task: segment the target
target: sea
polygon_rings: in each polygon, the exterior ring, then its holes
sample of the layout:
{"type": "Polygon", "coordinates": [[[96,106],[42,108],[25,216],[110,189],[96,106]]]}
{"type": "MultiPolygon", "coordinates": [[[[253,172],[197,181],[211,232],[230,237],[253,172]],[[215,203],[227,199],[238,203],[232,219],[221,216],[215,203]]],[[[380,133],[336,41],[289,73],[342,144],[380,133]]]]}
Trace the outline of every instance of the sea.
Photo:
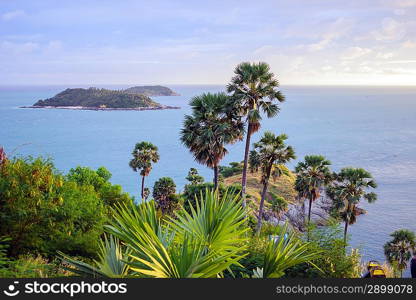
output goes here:
{"type": "MultiPolygon", "coordinates": [[[[261,130],[252,137],[255,142],[266,129],[278,134],[285,133],[289,136],[287,143],[293,146],[298,159],[290,164],[290,169],[307,154],[321,154],[331,160],[334,171],[347,166],[365,168],[372,173],[378,184],[378,200],[372,204],[362,202],[361,207],[367,210],[367,214],[358,217],[357,223],[349,227],[352,246],[360,249],[364,260],[376,259],[384,262],[383,245],[390,239],[389,234],[395,230],[404,228],[416,231],[416,87],[312,86],[282,86],[286,101],[280,105],[281,111],[276,118],[263,118],[261,130]]],[[[4,147],[9,156],[42,156],[52,158],[57,168],[63,172],[79,165],[94,168],[105,166],[112,174],[111,181],[138,198],[140,182],[139,174],[132,171],[128,165],[135,142],[150,141],[159,148],[160,160],[153,168],[145,184],[150,187],[160,177],[169,176],[176,182],[178,192],[183,190],[189,168],[194,167],[208,180],[212,180],[212,170],[195,162],[192,156],[178,139],[185,115],[190,113],[189,99],[204,92],[217,92],[225,90],[223,85],[167,85],[182,96],[154,97],[156,101],[166,105],[180,106],[181,109],[146,111],[93,111],[50,109],[24,109],[18,107],[31,105],[40,99],[51,97],[69,86],[0,86],[0,145],[4,147]]],[[[222,161],[222,165],[243,159],[244,141],[227,146],[229,153],[222,161]]],[[[121,89],[129,86],[111,85],[102,85],[98,87],[121,89]]]]}

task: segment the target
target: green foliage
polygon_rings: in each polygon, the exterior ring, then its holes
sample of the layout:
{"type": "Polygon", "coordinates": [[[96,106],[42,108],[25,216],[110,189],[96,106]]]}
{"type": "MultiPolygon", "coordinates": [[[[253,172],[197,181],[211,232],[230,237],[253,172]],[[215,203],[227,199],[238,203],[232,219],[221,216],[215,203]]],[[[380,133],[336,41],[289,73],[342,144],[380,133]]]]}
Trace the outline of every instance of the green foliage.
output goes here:
{"type": "MultiPolygon", "coordinates": [[[[263,185],[258,216],[257,233],[261,230],[263,214],[263,209],[269,181],[271,177],[276,179],[284,175],[290,174],[285,164],[291,160],[296,158],[294,150],[291,146],[287,146],[285,143],[287,137],[284,133],[278,136],[269,131],[266,131],[259,141],[253,145],[255,149],[250,153],[256,157],[250,161],[260,159],[260,166],[262,177],[261,181],[263,185]]],[[[256,169],[258,165],[252,167],[252,169],[256,169]]]]}
{"type": "Polygon", "coordinates": [[[306,264],[300,264],[290,269],[287,273],[287,277],[326,278],[356,278],[360,277],[361,261],[361,257],[358,252],[359,251],[354,250],[349,254],[346,253],[342,230],[339,224],[335,220],[323,227],[322,226],[310,225],[308,236],[311,249],[323,252],[320,257],[314,260],[314,263],[318,268],[311,268],[311,266],[306,264]]]}
{"type": "Polygon", "coordinates": [[[98,238],[102,231],[102,226],[106,218],[104,204],[92,185],[81,185],[69,180],[57,172],[50,160],[29,158],[16,158],[9,160],[0,167],[0,224],[0,236],[7,236],[11,238],[9,252],[13,258],[27,252],[35,254],[54,255],[58,249],[74,255],[92,256],[96,253],[98,245],[98,238]]]}
{"type": "Polygon", "coordinates": [[[302,241],[297,237],[296,233],[288,229],[288,223],[278,232],[277,240],[271,239],[267,244],[262,268],[256,269],[255,277],[268,278],[278,278],[285,275],[285,271],[291,267],[304,263],[310,263],[322,256],[322,251],[312,248],[310,243],[302,241]]]}
{"type": "Polygon", "coordinates": [[[50,261],[40,256],[23,255],[18,258],[14,260],[10,260],[5,268],[0,267],[0,278],[55,278],[59,277],[70,276],[71,274],[62,269],[58,261],[50,261]]]}
{"type": "Polygon", "coordinates": [[[153,197],[156,203],[158,209],[160,209],[164,214],[168,214],[172,212],[178,204],[179,200],[177,196],[175,196],[176,189],[176,185],[171,177],[162,177],[155,182],[153,189],[153,197]]]}
{"type": "Polygon", "coordinates": [[[123,91],[130,93],[142,94],[150,97],[157,96],[174,96],[179,95],[170,89],[170,88],[158,85],[153,85],[155,86],[137,86],[128,88],[123,91]]]}
{"type": "Polygon", "coordinates": [[[152,163],[158,162],[160,158],[157,147],[151,143],[143,141],[144,142],[136,143],[135,147],[132,153],[133,158],[130,160],[129,165],[135,172],[139,172],[142,177],[141,196],[142,199],[145,199],[144,183],[145,177],[149,175],[149,174],[152,169],[152,163]]]}
{"type": "Polygon", "coordinates": [[[132,251],[129,264],[132,270],[144,276],[160,278],[209,277],[218,277],[228,268],[239,260],[244,249],[237,246],[245,241],[244,212],[238,199],[227,193],[220,197],[215,193],[208,193],[205,197],[200,199],[197,205],[190,214],[183,211],[177,214],[176,218],[169,221],[158,219],[154,201],[143,203],[136,207],[121,207],[116,211],[113,224],[107,227],[108,231],[124,242],[132,251]]]}
{"type": "Polygon", "coordinates": [[[129,93],[124,91],[113,90],[93,88],[84,89],[82,88],[75,88],[71,89],[67,89],[50,98],[44,100],[40,100],[33,105],[38,106],[76,106],[91,107],[122,108],[156,107],[160,107],[161,105],[155,102],[147,96],[140,94],[129,93]]]}
{"type": "Polygon", "coordinates": [[[160,158],[157,147],[151,143],[143,141],[144,142],[136,143],[135,147],[132,153],[133,158],[130,160],[129,165],[135,172],[140,172],[140,176],[148,176],[152,168],[152,163],[157,163],[160,158]]]}
{"type": "Polygon", "coordinates": [[[194,185],[203,183],[204,181],[204,177],[203,177],[198,173],[197,169],[191,167],[186,178],[187,181],[191,183],[190,184],[194,185]]]}
{"type": "Polygon", "coordinates": [[[308,155],[303,159],[305,160],[298,163],[295,169],[296,175],[295,188],[300,198],[309,200],[308,211],[308,222],[312,221],[311,220],[311,210],[313,202],[320,197],[320,193],[322,188],[327,186],[331,182],[333,178],[329,167],[332,163],[323,156],[319,155],[308,155]]]}
{"type": "Polygon", "coordinates": [[[226,178],[239,174],[241,174],[243,169],[243,163],[241,162],[233,162],[229,163],[229,166],[219,166],[219,169],[220,175],[226,178]]]}
{"type": "Polygon", "coordinates": [[[128,193],[123,192],[121,185],[115,185],[108,181],[111,179],[112,175],[105,167],[100,167],[95,171],[87,167],[78,166],[78,167],[70,169],[66,177],[67,180],[76,182],[80,186],[85,186],[89,185],[93,186],[95,190],[103,201],[106,206],[113,207],[121,203],[126,203],[134,200],[130,198],[128,193]]]}
{"type": "Polygon", "coordinates": [[[108,237],[104,234],[104,239],[100,241],[100,246],[98,256],[98,260],[94,260],[93,265],[71,258],[58,250],[58,255],[63,262],[69,265],[66,269],[75,274],[85,276],[115,278],[121,278],[126,277],[129,273],[129,268],[126,262],[128,258],[129,251],[124,248],[120,243],[119,240],[111,235],[108,237]]]}
{"type": "MultiPolygon", "coordinates": [[[[183,201],[183,206],[186,211],[191,212],[190,208],[191,206],[195,207],[198,198],[205,197],[207,192],[212,192],[214,189],[214,184],[209,182],[199,184],[194,184],[196,185],[190,184],[185,186],[184,191],[182,195],[183,201]]],[[[228,193],[232,193],[235,195],[241,195],[241,185],[236,185],[226,186],[223,184],[219,184],[218,191],[221,197],[228,189],[228,193]]]]}
{"type": "Polygon", "coordinates": [[[271,196],[269,201],[271,210],[280,218],[282,214],[286,212],[288,209],[288,201],[284,198],[280,196],[275,194],[276,193],[269,192],[270,196],[271,196]]]}
{"type": "Polygon", "coordinates": [[[7,250],[9,246],[8,243],[10,240],[10,238],[4,237],[0,237],[0,268],[1,268],[8,263],[9,260],[7,256],[7,250]]]}
{"type": "Polygon", "coordinates": [[[338,174],[334,174],[334,180],[330,186],[326,189],[326,193],[329,198],[333,200],[333,206],[332,210],[334,216],[334,210],[345,223],[344,238],[346,242],[348,226],[355,223],[358,215],[360,215],[360,210],[357,206],[363,198],[369,203],[373,203],[377,199],[377,195],[373,192],[368,192],[369,189],[373,189],[377,187],[375,180],[369,172],[361,168],[343,168],[338,174]]]}
{"type": "Polygon", "coordinates": [[[403,272],[407,267],[407,265],[412,256],[412,253],[415,253],[416,249],[416,237],[414,232],[404,229],[394,231],[391,235],[392,239],[384,245],[384,252],[387,259],[390,264],[396,269],[400,272],[401,278],[403,272]]]}
{"type": "Polygon", "coordinates": [[[234,75],[227,87],[227,92],[232,93],[230,101],[239,103],[234,107],[238,107],[242,114],[247,117],[249,123],[256,125],[252,128],[249,134],[256,131],[260,128],[261,112],[265,113],[269,118],[274,116],[279,112],[279,108],[274,101],[283,102],[285,99],[283,95],[278,89],[279,83],[275,76],[270,70],[270,66],[266,63],[262,62],[256,63],[243,62],[235,68],[234,75]]]}
{"type": "Polygon", "coordinates": [[[180,135],[181,142],[186,146],[193,155],[196,161],[213,169],[214,171],[214,184],[218,185],[218,166],[220,161],[228,152],[226,145],[242,139],[243,131],[243,124],[238,116],[227,110],[226,106],[229,96],[224,93],[210,94],[212,93],[206,93],[191,99],[190,104],[192,111],[192,115],[186,115],[180,135]]]}

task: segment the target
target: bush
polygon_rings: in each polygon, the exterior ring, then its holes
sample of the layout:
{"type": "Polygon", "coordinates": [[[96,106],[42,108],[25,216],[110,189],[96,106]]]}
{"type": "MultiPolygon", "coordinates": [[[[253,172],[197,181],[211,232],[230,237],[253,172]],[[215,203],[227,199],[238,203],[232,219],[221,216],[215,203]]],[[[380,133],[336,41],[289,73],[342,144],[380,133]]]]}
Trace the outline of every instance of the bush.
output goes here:
{"type": "MultiPolygon", "coordinates": [[[[201,184],[190,184],[185,186],[184,191],[182,195],[183,199],[183,205],[186,211],[190,212],[190,206],[195,207],[197,199],[201,197],[206,195],[207,191],[210,192],[214,189],[214,184],[210,182],[206,182],[201,184]]],[[[220,196],[221,197],[228,188],[228,193],[237,194],[241,194],[241,185],[226,186],[220,182],[218,189],[220,196]]]]}
{"type": "Polygon", "coordinates": [[[36,256],[24,255],[15,260],[10,261],[6,267],[0,268],[0,278],[53,278],[67,276],[72,275],[63,269],[60,264],[57,260],[50,261],[40,256],[36,256]]]}
{"type": "Polygon", "coordinates": [[[355,278],[360,277],[361,263],[361,257],[357,250],[353,249],[350,254],[347,254],[344,243],[342,230],[337,222],[330,222],[329,226],[321,227],[311,226],[309,233],[309,239],[312,243],[311,247],[323,251],[321,257],[313,262],[321,271],[318,270],[306,264],[301,264],[290,269],[287,273],[287,277],[326,278],[355,278]]]}
{"type": "Polygon", "coordinates": [[[0,236],[6,236],[11,237],[9,251],[10,257],[16,257],[26,253],[38,254],[48,256],[55,256],[57,249],[75,255],[93,256],[97,251],[99,236],[103,231],[102,226],[106,219],[105,205],[93,185],[85,184],[79,184],[60,174],[54,167],[53,163],[47,159],[27,157],[29,158],[15,158],[7,161],[0,166],[0,236]]]}
{"type": "Polygon", "coordinates": [[[221,176],[225,178],[230,177],[234,175],[241,174],[243,170],[243,163],[241,162],[232,162],[228,164],[230,165],[228,166],[219,166],[219,172],[221,176]]]}
{"type": "Polygon", "coordinates": [[[78,167],[70,169],[66,177],[67,180],[76,182],[79,185],[84,186],[89,185],[93,186],[95,191],[99,194],[100,198],[103,200],[105,205],[110,207],[114,207],[118,204],[127,203],[134,200],[130,197],[128,193],[123,192],[121,185],[115,185],[108,181],[111,179],[112,175],[105,167],[100,167],[95,171],[87,167],[78,166],[78,167]]]}

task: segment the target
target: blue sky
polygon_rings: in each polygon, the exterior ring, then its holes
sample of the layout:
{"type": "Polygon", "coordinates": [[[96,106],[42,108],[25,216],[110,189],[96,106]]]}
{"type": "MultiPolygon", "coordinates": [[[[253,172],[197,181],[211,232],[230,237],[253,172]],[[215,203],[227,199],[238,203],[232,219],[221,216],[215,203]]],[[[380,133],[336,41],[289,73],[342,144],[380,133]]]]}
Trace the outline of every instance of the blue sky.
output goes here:
{"type": "Polygon", "coordinates": [[[382,85],[416,85],[416,0],[339,0],[209,1],[105,1],[90,1],[86,0],[56,1],[41,0],[36,1],[0,0],[0,85],[75,84],[224,84],[229,81],[235,65],[242,61],[267,61],[283,84],[359,84],[382,85]]]}

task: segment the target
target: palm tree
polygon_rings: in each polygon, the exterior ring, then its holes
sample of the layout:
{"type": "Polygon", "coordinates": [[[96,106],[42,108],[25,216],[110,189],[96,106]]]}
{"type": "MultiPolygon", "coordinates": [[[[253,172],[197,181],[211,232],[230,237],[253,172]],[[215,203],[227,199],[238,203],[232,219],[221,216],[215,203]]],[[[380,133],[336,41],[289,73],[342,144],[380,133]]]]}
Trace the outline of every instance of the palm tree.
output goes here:
{"type": "Polygon", "coordinates": [[[270,177],[277,178],[288,172],[284,165],[284,164],[295,158],[295,154],[293,148],[285,145],[286,135],[282,134],[278,136],[269,131],[266,131],[263,136],[258,142],[254,144],[255,151],[260,158],[261,163],[262,177],[263,190],[262,190],[256,231],[259,233],[262,225],[263,209],[269,181],[270,177]]]}
{"type": "Polygon", "coordinates": [[[226,110],[226,105],[229,97],[224,93],[211,94],[207,93],[195,97],[189,102],[192,109],[192,115],[186,115],[181,134],[181,141],[193,154],[196,161],[213,169],[214,173],[214,188],[216,189],[218,185],[218,178],[219,172],[218,167],[221,160],[228,152],[225,146],[238,140],[242,139],[243,129],[243,123],[237,118],[230,117],[230,112],[226,110]]]}
{"type": "Polygon", "coordinates": [[[226,192],[220,197],[218,191],[207,191],[205,195],[198,199],[196,206],[188,213],[184,210],[175,214],[177,218],[164,219],[158,218],[154,201],[142,203],[138,206],[121,206],[114,211],[114,219],[111,225],[106,226],[107,231],[116,236],[128,246],[131,251],[128,263],[130,268],[141,276],[145,276],[157,278],[175,278],[218,277],[232,265],[237,263],[244,255],[247,240],[246,235],[248,229],[245,225],[245,212],[241,205],[241,200],[238,195],[226,192]]]}
{"type": "Polygon", "coordinates": [[[152,163],[156,163],[159,159],[158,148],[151,143],[147,142],[141,142],[136,144],[132,154],[133,157],[129,163],[129,166],[136,172],[140,171],[140,175],[142,176],[141,189],[141,196],[144,200],[144,185],[145,177],[148,176],[152,168],[152,163]]]}
{"type": "Polygon", "coordinates": [[[407,264],[413,254],[411,253],[416,251],[416,239],[415,234],[411,231],[404,229],[394,231],[390,236],[394,238],[384,245],[384,252],[386,257],[390,264],[397,265],[397,267],[400,272],[401,278],[403,275],[403,270],[407,269],[407,264]]]}
{"type": "Polygon", "coordinates": [[[332,163],[324,157],[320,155],[309,155],[305,157],[303,162],[299,162],[295,169],[297,175],[295,184],[295,188],[301,198],[309,200],[308,219],[308,223],[310,223],[311,217],[311,210],[313,202],[320,197],[320,193],[322,188],[330,183],[332,176],[329,167],[332,163]]]}
{"type": "Polygon", "coordinates": [[[355,168],[347,167],[349,168],[344,168],[337,174],[335,174],[335,180],[331,186],[327,190],[327,194],[334,202],[334,206],[340,213],[341,217],[345,223],[344,232],[344,242],[346,246],[348,226],[355,223],[356,217],[360,214],[359,209],[357,206],[362,198],[371,203],[377,200],[377,195],[373,192],[367,192],[368,189],[378,187],[372,176],[369,172],[361,168],[355,168]]]}
{"type": "Polygon", "coordinates": [[[283,102],[285,98],[281,92],[277,90],[279,83],[274,74],[271,72],[268,64],[263,62],[255,63],[243,62],[236,67],[234,76],[231,80],[227,87],[227,91],[232,94],[231,101],[241,116],[245,116],[247,124],[247,134],[245,147],[243,171],[242,176],[242,188],[243,206],[246,205],[245,195],[246,187],[248,161],[251,135],[260,129],[261,112],[265,113],[268,118],[276,116],[279,111],[279,108],[275,101],[283,102]]]}

